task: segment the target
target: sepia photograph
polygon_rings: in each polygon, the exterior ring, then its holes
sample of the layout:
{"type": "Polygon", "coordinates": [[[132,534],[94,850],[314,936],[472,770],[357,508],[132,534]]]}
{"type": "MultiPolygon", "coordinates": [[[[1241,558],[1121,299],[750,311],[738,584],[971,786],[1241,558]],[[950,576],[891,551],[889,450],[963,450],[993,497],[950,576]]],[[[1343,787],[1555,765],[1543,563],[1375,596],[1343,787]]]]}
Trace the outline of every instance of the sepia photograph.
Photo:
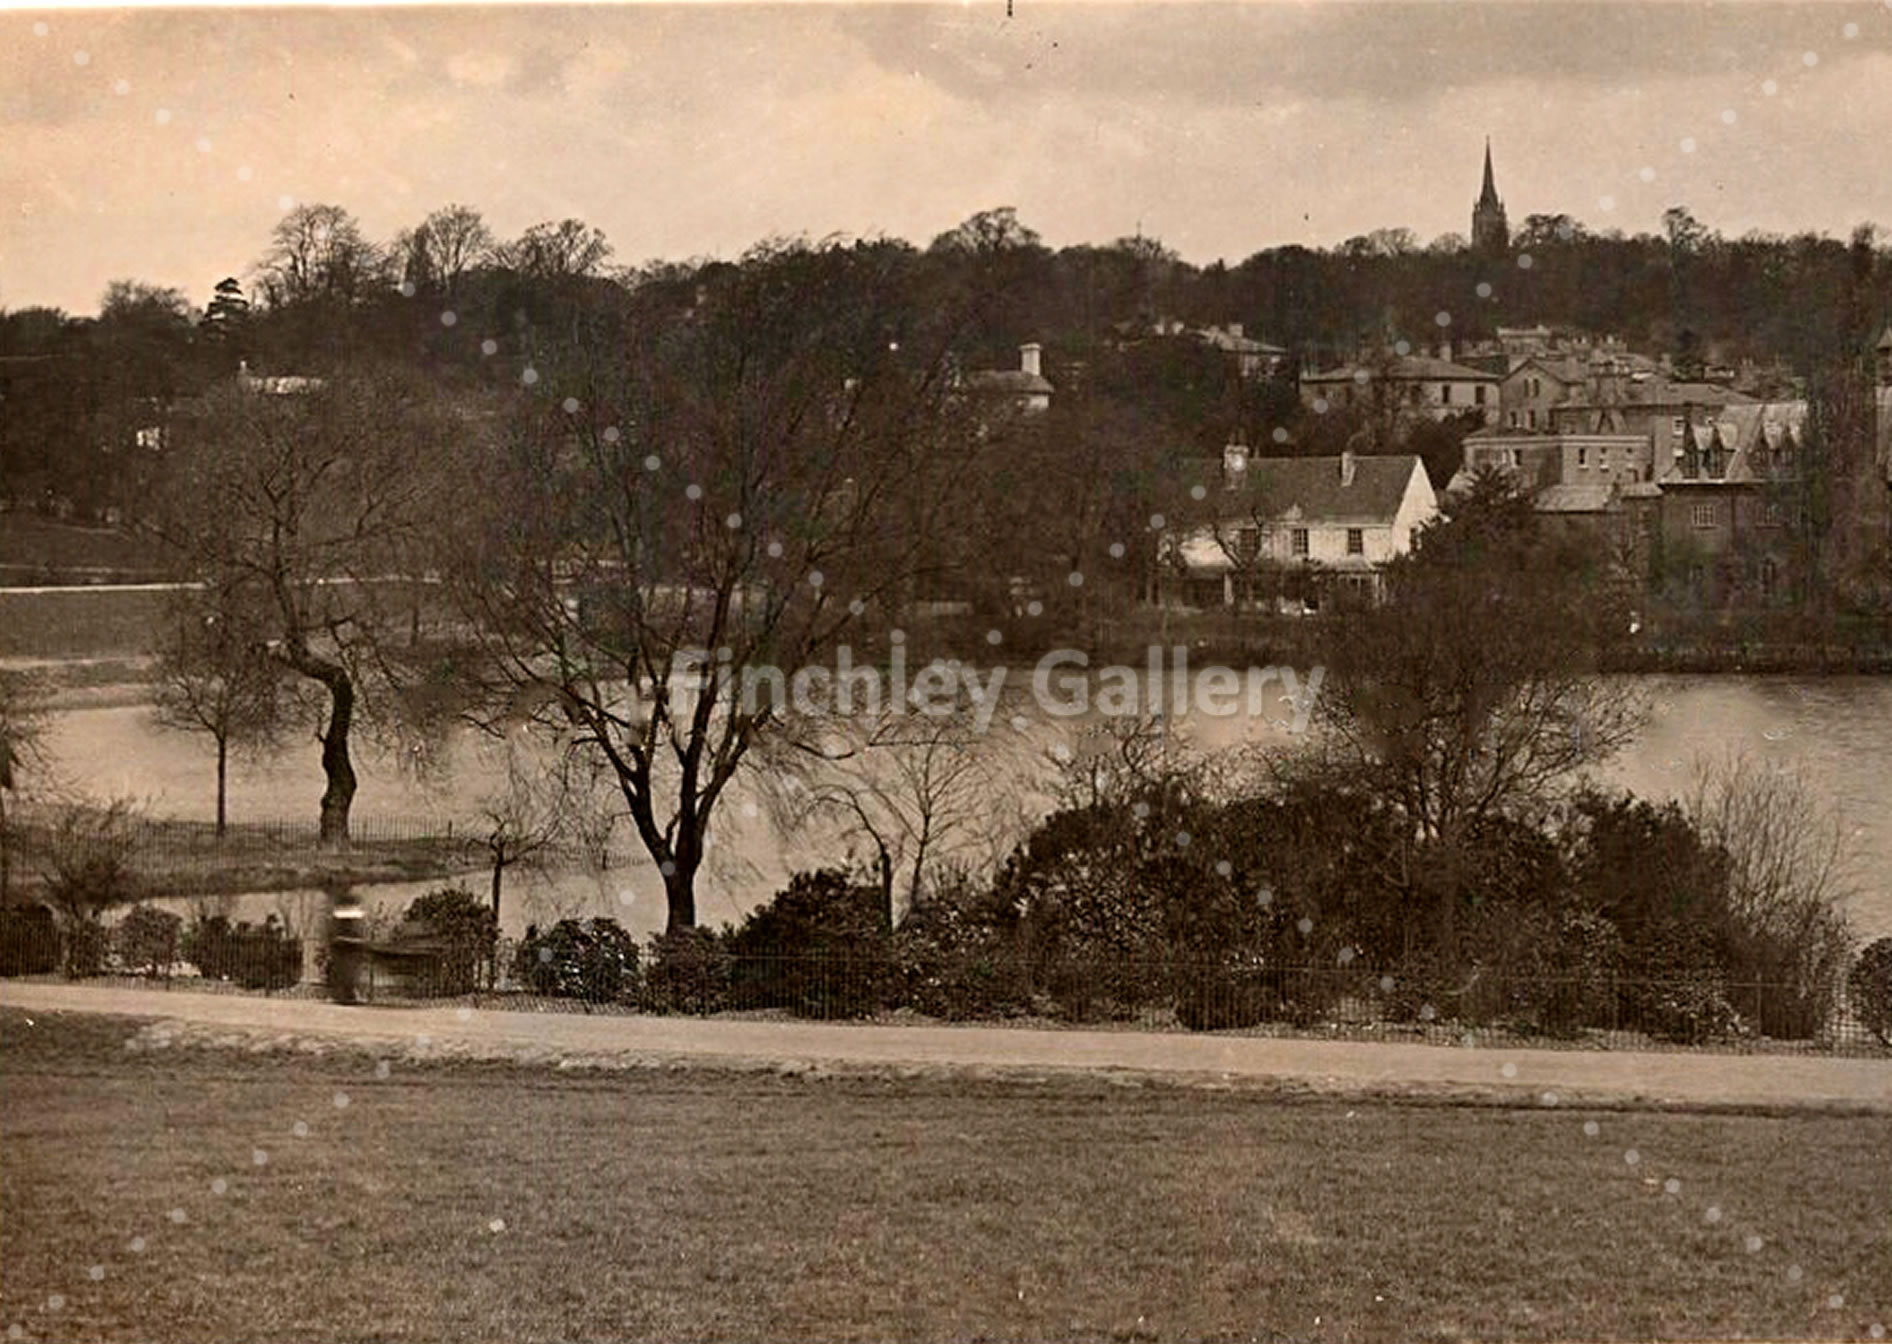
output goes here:
{"type": "Polygon", "coordinates": [[[1892,1324],[1892,0],[608,0],[604,3],[0,3],[0,1333],[29,1344],[1242,1344],[1886,1339],[1892,1324]]]}

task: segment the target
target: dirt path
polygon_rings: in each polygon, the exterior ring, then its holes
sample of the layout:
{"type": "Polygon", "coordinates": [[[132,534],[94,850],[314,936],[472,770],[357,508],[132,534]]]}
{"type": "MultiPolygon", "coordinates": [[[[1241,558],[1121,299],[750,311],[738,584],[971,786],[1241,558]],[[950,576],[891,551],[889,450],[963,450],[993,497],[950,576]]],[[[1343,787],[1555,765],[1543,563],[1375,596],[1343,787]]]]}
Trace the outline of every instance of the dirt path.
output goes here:
{"type": "Polygon", "coordinates": [[[880,1026],[488,1011],[460,1008],[398,1009],[171,991],[0,983],[0,1005],[35,1011],[75,1011],[161,1018],[178,1025],[164,1037],[240,1046],[358,1045],[412,1058],[512,1059],[576,1067],[631,1067],[692,1062],[806,1073],[892,1073],[966,1071],[982,1075],[1046,1076],[1078,1071],[1120,1079],[1357,1095],[1398,1094],[1518,1101],[1541,1105],[1628,1104],[1656,1106],[1892,1110],[1892,1062],[1882,1059],[1567,1051],[1108,1032],[1040,1031],[987,1027],[880,1026]]]}

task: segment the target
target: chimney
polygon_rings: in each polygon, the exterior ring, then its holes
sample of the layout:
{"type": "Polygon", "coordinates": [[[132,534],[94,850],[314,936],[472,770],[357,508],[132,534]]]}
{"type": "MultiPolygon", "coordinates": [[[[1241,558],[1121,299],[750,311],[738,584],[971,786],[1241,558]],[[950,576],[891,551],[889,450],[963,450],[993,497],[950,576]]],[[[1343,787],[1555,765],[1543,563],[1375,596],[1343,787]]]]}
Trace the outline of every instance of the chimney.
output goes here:
{"type": "Polygon", "coordinates": [[[1248,463],[1249,451],[1245,445],[1237,443],[1229,443],[1224,447],[1223,460],[1226,487],[1230,489],[1237,488],[1244,479],[1248,463]]]}
{"type": "Polygon", "coordinates": [[[1025,344],[1020,347],[1021,369],[1025,374],[1033,376],[1041,376],[1040,358],[1041,354],[1041,345],[1035,342],[1025,344]]]}
{"type": "Polygon", "coordinates": [[[1453,348],[1451,340],[1448,338],[1441,341],[1438,350],[1438,357],[1445,362],[1453,362],[1453,348]]]}
{"type": "Polygon", "coordinates": [[[1232,322],[1227,324],[1227,329],[1228,334],[1236,338],[1244,338],[1244,324],[1240,322],[1232,322]]]}
{"type": "Polygon", "coordinates": [[[1351,486],[1354,480],[1356,467],[1355,454],[1348,448],[1340,453],[1340,481],[1343,488],[1351,486]]]}

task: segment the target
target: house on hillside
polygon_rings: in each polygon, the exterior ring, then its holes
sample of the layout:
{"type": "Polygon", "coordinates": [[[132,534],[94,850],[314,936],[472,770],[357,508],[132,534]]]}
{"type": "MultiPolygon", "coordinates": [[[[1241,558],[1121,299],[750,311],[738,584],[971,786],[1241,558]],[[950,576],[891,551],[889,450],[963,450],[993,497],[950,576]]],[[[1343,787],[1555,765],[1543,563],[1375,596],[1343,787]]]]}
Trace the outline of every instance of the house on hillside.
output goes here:
{"type": "Polygon", "coordinates": [[[1499,411],[1501,378],[1493,372],[1457,363],[1446,357],[1408,354],[1302,375],[1300,385],[1302,401],[1318,412],[1357,405],[1389,409],[1403,415],[1425,416],[1438,421],[1474,411],[1491,424],[1499,411]]]}
{"type": "Polygon", "coordinates": [[[1235,366],[1240,376],[1247,381],[1281,376],[1291,354],[1286,348],[1268,343],[1246,335],[1244,324],[1232,321],[1225,326],[1212,325],[1192,331],[1191,335],[1201,343],[1219,352],[1235,366]]]}
{"type": "Polygon", "coordinates": [[[1016,370],[976,370],[965,377],[964,386],[974,396],[998,405],[1007,406],[1020,413],[1035,414],[1048,410],[1055,388],[1042,374],[1042,346],[1034,341],[1020,346],[1020,364],[1016,370]]]}
{"type": "Polygon", "coordinates": [[[1184,606],[1316,608],[1335,587],[1378,596],[1382,567],[1411,548],[1414,532],[1437,514],[1437,500],[1421,459],[1415,455],[1379,456],[1253,457],[1244,446],[1230,445],[1220,458],[1184,462],[1183,495],[1189,502],[1162,538],[1163,567],[1157,600],[1184,606]]]}

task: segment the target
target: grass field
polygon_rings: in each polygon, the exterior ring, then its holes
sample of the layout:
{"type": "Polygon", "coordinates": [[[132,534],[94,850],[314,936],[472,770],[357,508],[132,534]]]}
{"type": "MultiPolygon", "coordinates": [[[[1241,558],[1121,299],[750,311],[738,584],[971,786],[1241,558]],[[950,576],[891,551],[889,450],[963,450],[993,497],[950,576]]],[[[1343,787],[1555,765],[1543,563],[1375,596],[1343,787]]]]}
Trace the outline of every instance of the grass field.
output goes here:
{"type": "Polygon", "coordinates": [[[399,1064],[383,1070],[365,1053],[156,1048],[164,1037],[127,1020],[1,1014],[0,1323],[28,1339],[90,1341],[1113,1340],[1864,1337],[1892,1316],[1892,1118],[1782,1118],[1319,1103],[1101,1084],[793,1078],[672,1069],[606,1075],[509,1065],[399,1064]]]}

